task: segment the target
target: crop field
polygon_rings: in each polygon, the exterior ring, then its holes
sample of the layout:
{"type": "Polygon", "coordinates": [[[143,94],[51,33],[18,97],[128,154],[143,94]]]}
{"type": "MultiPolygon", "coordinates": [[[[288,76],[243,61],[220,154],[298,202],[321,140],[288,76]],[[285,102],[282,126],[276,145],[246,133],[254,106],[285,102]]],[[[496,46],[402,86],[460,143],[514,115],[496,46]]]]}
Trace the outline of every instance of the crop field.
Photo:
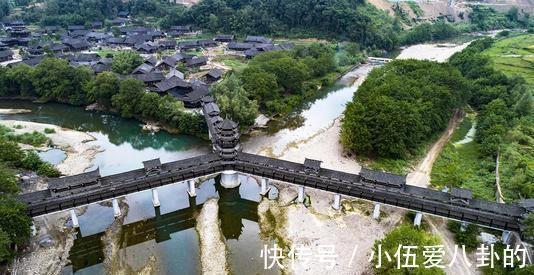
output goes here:
{"type": "Polygon", "coordinates": [[[534,34],[525,34],[499,40],[491,48],[484,51],[494,62],[496,69],[500,70],[508,75],[518,75],[523,76],[528,83],[534,84],[534,34]]]}

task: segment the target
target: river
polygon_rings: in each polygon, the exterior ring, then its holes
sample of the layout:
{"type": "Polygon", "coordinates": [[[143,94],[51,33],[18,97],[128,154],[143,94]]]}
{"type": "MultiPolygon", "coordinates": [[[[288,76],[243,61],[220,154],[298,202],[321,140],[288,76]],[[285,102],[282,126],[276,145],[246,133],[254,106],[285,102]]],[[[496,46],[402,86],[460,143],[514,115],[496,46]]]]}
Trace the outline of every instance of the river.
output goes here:
{"type": "MultiPolygon", "coordinates": [[[[194,200],[189,199],[185,184],[174,184],[158,188],[162,207],[154,210],[150,190],[125,196],[125,201],[129,206],[120,235],[121,247],[117,262],[131,270],[139,270],[150,261],[151,256],[156,257],[156,273],[161,274],[200,274],[199,239],[195,227],[195,218],[204,202],[211,197],[219,197],[219,213],[222,230],[228,249],[228,260],[231,272],[237,274],[278,274],[278,270],[264,270],[260,252],[264,245],[272,241],[260,238],[257,211],[260,189],[255,179],[240,175],[242,183],[239,188],[228,190],[221,187],[217,177],[201,183],[194,200]]],[[[38,104],[26,101],[4,100],[0,103],[0,108],[30,109],[31,113],[8,115],[0,115],[0,119],[20,120],[51,124],[86,132],[97,139],[92,142],[104,150],[97,154],[90,169],[100,168],[101,175],[108,175],[142,167],[142,161],[158,157],[163,162],[172,161],[202,154],[210,151],[207,142],[190,136],[169,134],[165,132],[147,133],[141,131],[141,123],[132,119],[124,119],[111,114],[85,111],[83,108],[54,103],[38,104]]],[[[101,239],[105,231],[114,221],[113,212],[109,203],[91,204],[85,213],[79,217],[80,231],[70,253],[71,265],[64,270],[76,274],[105,274],[103,244],[101,239]]],[[[321,90],[318,97],[310,100],[303,109],[297,110],[291,117],[296,127],[281,129],[277,133],[265,135],[270,141],[284,136],[278,144],[287,144],[296,138],[303,139],[329,124],[342,113],[345,103],[351,99],[355,89],[342,80],[334,86],[321,90]]],[[[40,155],[47,161],[56,164],[62,161],[64,154],[60,149],[53,149],[40,155]]],[[[277,190],[273,188],[270,197],[275,197],[277,190]]],[[[250,138],[249,142],[262,138],[250,138]]]]}
{"type": "MultiPolygon", "coordinates": [[[[260,238],[257,211],[257,206],[260,199],[258,183],[250,177],[241,176],[241,187],[231,190],[221,188],[217,178],[207,180],[200,185],[195,199],[189,199],[185,185],[177,183],[159,188],[161,208],[153,209],[150,190],[125,196],[125,201],[129,206],[121,232],[120,241],[121,247],[117,261],[131,270],[139,270],[152,259],[156,258],[156,274],[200,274],[199,239],[195,227],[195,218],[203,204],[209,197],[218,197],[222,230],[228,249],[228,261],[231,272],[235,274],[277,274],[279,270],[263,270],[263,260],[259,257],[262,246],[272,241],[260,238]]],[[[0,108],[31,109],[31,113],[8,115],[0,115],[0,119],[21,120],[52,124],[89,133],[97,139],[92,142],[104,150],[97,154],[90,169],[100,168],[101,175],[108,175],[142,167],[142,161],[159,157],[162,162],[172,161],[202,154],[209,151],[208,142],[187,135],[172,135],[165,132],[147,133],[141,131],[141,124],[135,120],[121,118],[111,114],[86,111],[82,108],[53,103],[36,104],[25,101],[1,100],[0,108]]],[[[332,87],[322,89],[317,97],[306,103],[304,108],[298,110],[288,119],[271,123],[271,131],[248,139],[244,143],[245,150],[276,156],[280,156],[289,148],[306,141],[331,125],[342,114],[345,104],[350,101],[358,86],[343,77],[332,87]]],[[[64,268],[76,274],[105,274],[102,234],[114,221],[113,212],[109,204],[91,204],[85,213],[79,217],[80,231],[70,254],[71,265],[64,268]]],[[[61,150],[52,150],[40,156],[54,164],[62,161],[64,154],[61,150]]],[[[363,66],[348,74],[362,79],[371,70],[373,66],[363,66]]],[[[274,189],[270,197],[277,196],[274,189]]]]}

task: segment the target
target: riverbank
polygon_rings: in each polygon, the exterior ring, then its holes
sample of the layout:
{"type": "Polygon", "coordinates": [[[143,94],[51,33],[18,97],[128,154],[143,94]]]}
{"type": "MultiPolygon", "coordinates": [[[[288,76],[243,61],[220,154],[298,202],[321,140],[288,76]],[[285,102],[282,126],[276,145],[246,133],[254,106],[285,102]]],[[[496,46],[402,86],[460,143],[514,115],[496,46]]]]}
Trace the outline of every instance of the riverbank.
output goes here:
{"type": "Polygon", "coordinates": [[[0,109],[0,115],[20,114],[26,113],[30,113],[31,111],[32,110],[24,109],[0,109]]]}
{"type": "MultiPolygon", "coordinates": [[[[22,252],[22,256],[16,260],[12,267],[12,272],[20,274],[59,274],[64,266],[68,264],[69,251],[73,245],[76,233],[75,229],[71,228],[70,217],[66,212],[59,212],[40,217],[34,218],[34,224],[36,228],[36,233],[30,240],[28,250],[22,252]]],[[[99,151],[98,147],[86,143],[95,140],[95,138],[85,133],[48,124],[37,123],[24,121],[6,120],[1,120],[0,124],[11,128],[18,134],[26,133],[36,131],[41,133],[45,133],[45,129],[53,129],[53,133],[46,134],[54,146],[66,152],[66,159],[57,166],[61,173],[65,175],[72,175],[81,173],[91,166],[91,161],[99,151]]],[[[48,185],[42,181],[38,181],[37,186],[31,187],[31,191],[46,189],[48,185]]],[[[84,207],[77,209],[78,215],[80,215],[85,211],[84,207]]],[[[51,148],[35,148],[24,146],[29,149],[46,150],[51,148]]]]}
{"type": "Polygon", "coordinates": [[[466,48],[471,42],[460,44],[441,43],[437,44],[419,44],[408,47],[402,51],[395,59],[408,59],[427,60],[439,62],[446,62],[450,56],[457,52],[459,52],[466,48]]]}
{"type": "Polygon", "coordinates": [[[219,216],[219,212],[218,199],[214,198],[210,198],[205,202],[197,219],[196,229],[198,233],[200,241],[200,255],[202,271],[203,274],[215,274],[220,275],[229,273],[226,255],[227,251],[223,235],[221,231],[221,226],[219,216]]]}
{"type": "MultiPolygon", "coordinates": [[[[88,168],[92,166],[91,162],[100,150],[98,146],[90,144],[90,142],[95,140],[94,137],[86,133],[60,127],[55,125],[31,122],[27,121],[5,120],[0,120],[0,124],[8,127],[14,130],[16,134],[30,133],[34,131],[45,133],[45,129],[49,129],[47,134],[45,134],[51,141],[54,147],[61,149],[66,153],[66,159],[57,165],[57,169],[64,175],[73,175],[82,173],[88,168]]],[[[23,148],[34,149],[41,151],[45,151],[50,149],[49,147],[37,148],[29,147],[25,145],[23,148]]]]}

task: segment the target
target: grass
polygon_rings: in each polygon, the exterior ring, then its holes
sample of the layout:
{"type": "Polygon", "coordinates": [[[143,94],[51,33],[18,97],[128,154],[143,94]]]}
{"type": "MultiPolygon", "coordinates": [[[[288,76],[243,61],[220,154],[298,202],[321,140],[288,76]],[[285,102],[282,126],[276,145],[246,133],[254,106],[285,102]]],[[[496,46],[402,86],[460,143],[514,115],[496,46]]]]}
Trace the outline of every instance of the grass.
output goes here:
{"type": "Polygon", "coordinates": [[[57,132],[53,129],[51,128],[45,128],[44,131],[45,134],[52,134],[57,132]]]}
{"type": "Polygon", "coordinates": [[[237,72],[239,72],[246,68],[247,64],[247,60],[245,58],[233,56],[221,56],[215,58],[214,61],[223,63],[225,65],[229,67],[233,70],[237,72]]]}
{"type": "Polygon", "coordinates": [[[484,51],[483,53],[490,57],[493,61],[496,69],[500,70],[507,75],[521,75],[530,84],[534,84],[534,34],[522,34],[500,39],[490,48],[484,51]]]}
{"type": "MultiPolygon", "coordinates": [[[[15,134],[13,130],[3,125],[0,125],[0,136],[3,136],[10,140],[20,143],[31,145],[37,147],[44,145],[48,143],[51,140],[42,133],[36,131],[30,132],[32,133],[15,134]]],[[[21,129],[15,126],[13,127],[17,129],[21,129]]]]}
{"type": "Polygon", "coordinates": [[[431,185],[438,189],[456,187],[470,189],[473,193],[474,197],[489,200],[494,200],[494,176],[490,171],[493,169],[487,169],[493,164],[480,160],[479,144],[474,140],[464,144],[453,145],[456,142],[463,139],[471,127],[476,121],[476,114],[469,114],[456,129],[455,132],[434,163],[431,174],[431,185]]]}
{"type": "Polygon", "coordinates": [[[414,1],[407,1],[407,3],[410,8],[417,17],[421,17],[424,13],[423,11],[418,4],[414,1]]]}
{"type": "Polygon", "coordinates": [[[104,58],[109,55],[114,55],[120,51],[121,50],[115,50],[108,49],[104,50],[97,50],[96,52],[100,57],[104,58]]]}

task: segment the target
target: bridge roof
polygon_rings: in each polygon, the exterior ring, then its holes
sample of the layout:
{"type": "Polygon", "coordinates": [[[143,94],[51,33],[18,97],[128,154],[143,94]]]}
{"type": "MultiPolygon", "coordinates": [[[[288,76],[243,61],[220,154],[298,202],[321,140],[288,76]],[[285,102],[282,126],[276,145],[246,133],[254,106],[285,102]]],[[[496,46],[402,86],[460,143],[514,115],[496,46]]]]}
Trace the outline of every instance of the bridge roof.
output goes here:
{"type": "Polygon", "coordinates": [[[406,182],[406,177],[390,173],[378,171],[370,170],[366,168],[362,168],[360,172],[360,175],[366,179],[374,181],[387,183],[399,185],[404,185],[406,182]]]}
{"type": "Polygon", "coordinates": [[[161,162],[159,158],[158,158],[150,160],[144,161],[143,160],[143,165],[145,170],[150,170],[152,169],[161,167],[161,162]]]}
{"type": "Polygon", "coordinates": [[[50,180],[48,184],[49,189],[53,190],[56,189],[61,189],[72,185],[72,183],[76,183],[76,185],[80,185],[88,183],[91,183],[98,180],[100,178],[100,174],[99,169],[96,169],[96,170],[88,172],[83,173],[76,175],[64,177],[50,180]]]}

